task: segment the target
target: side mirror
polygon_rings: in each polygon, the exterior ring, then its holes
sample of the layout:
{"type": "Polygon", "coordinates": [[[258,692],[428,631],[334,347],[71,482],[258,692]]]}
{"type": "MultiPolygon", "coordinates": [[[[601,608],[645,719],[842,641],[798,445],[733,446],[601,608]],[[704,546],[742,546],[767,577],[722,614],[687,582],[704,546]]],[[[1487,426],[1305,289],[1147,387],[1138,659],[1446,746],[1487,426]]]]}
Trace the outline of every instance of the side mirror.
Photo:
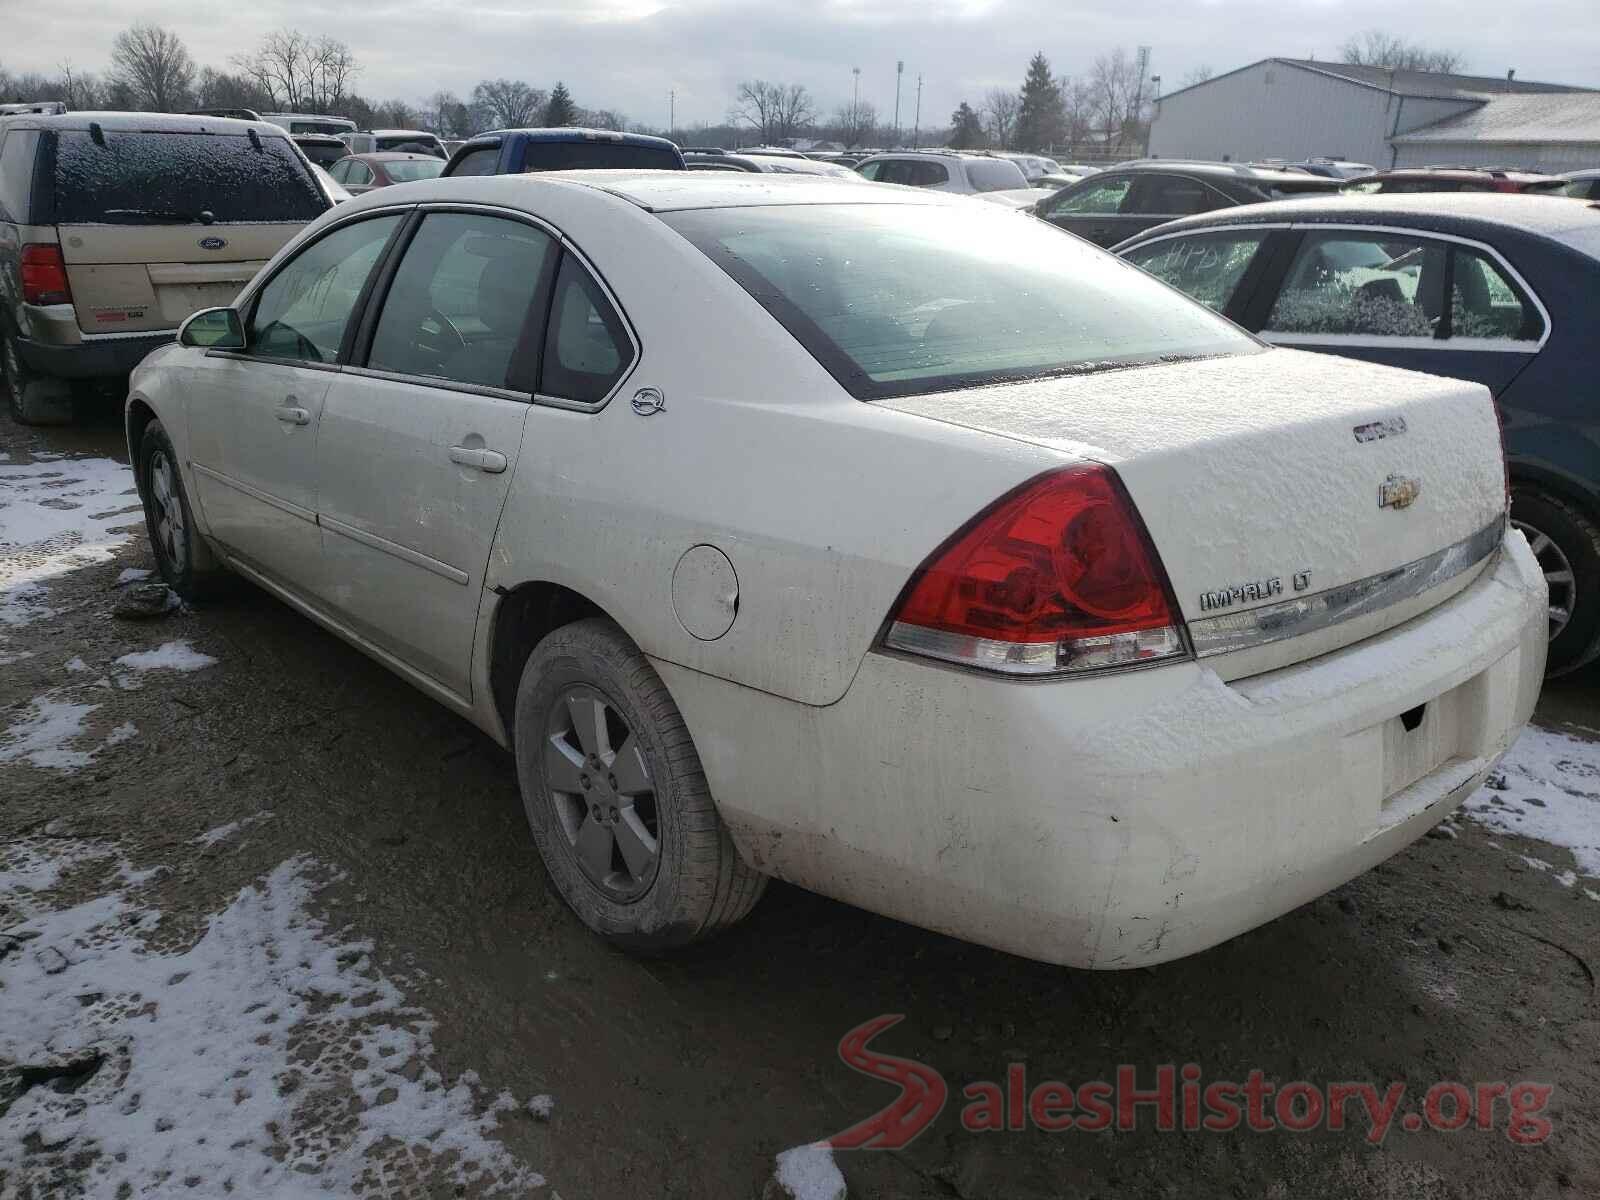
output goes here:
{"type": "Polygon", "coordinates": [[[180,345],[193,347],[243,350],[245,346],[243,326],[238,311],[230,307],[220,307],[200,311],[187,318],[178,330],[178,341],[180,345]]]}

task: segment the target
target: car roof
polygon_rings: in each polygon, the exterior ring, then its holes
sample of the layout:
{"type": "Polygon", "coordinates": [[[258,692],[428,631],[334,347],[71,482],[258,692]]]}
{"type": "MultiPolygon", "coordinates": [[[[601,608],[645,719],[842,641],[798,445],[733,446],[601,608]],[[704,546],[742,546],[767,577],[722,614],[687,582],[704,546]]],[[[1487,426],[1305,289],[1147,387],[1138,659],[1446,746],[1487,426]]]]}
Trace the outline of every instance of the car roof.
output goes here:
{"type": "Polygon", "coordinates": [[[516,206],[518,193],[526,191],[528,204],[534,203],[538,189],[550,186],[588,189],[624,200],[646,211],[656,213],[702,209],[827,204],[858,204],[952,206],[967,209],[974,201],[955,194],[928,189],[884,185],[865,188],[856,181],[822,175],[769,173],[697,172],[677,170],[570,170],[511,175],[443,177],[399,186],[409,202],[480,201],[516,206]]]}
{"type": "Polygon", "coordinates": [[[1244,163],[1173,159],[1150,159],[1119,163],[1104,168],[1105,173],[1128,171],[1138,173],[1199,174],[1247,182],[1284,182],[1302,185],[1324,178],[1299,171],[1280,170],[1270,166],[1261,166],[1244,163]]]}
{"type": "MultiPolygon", "coordinates": [[[[1345,223],[1367,225],[1394,225],[1466,234],[1488,225],[1571,243],[1574,233],[1592,237],[1600,228],[1600,205],[1593,201],[1541,195],[1463,192],[1459,193],[1410,193],[1320,197],[1246,205],[1178,219],[1148,232],[1165,234],[1193,228],[1264,224],[1345,223]]],[[[1137,240],[1148,240],[1148,234],[1140,234],[1137,240]]]]}
{"type": "Polygon", "coordinates": [[[359,161],[380,162],[419,160],[423,161],[440,162],[444,161],[435,155],[422,153],[394,151],[382,151],[356,154],[346,156],[359,161]]]}
{"type": "Polygon", "coordinates": [[[578,142],[597,141],[631,145],[676,148],[676,144],[664,138],[648,135],[575,126],[560,127],[525,127],[490,130],[476,135],[469,142],[515,136],[534,141],[557,142],[578,142]]]}
{"type": "Polygon", "coordinates": [[[280,126],[264,121],[252,121],[230,118],[173,114],[111,111],[77,111],[65,114],[26,114],[7,118],[9,128],[32,128],[87,132],[91,125],[99,125],[103,130],[121,132],[206,132],[242,135],[253,129],[260,135],[287,139],[290,135],[280,126]]]}
{"type": "Polygon", "coordinates": [[[375,137],[388,137],[403,136],[423,138],[437,138],[437,135],[429,131],[406,129],[390,128],[367,130],[357,132],[369,134],[375,137]]]}
{"type": "Polygon", "coordinates": [[[1388,178],[1447,179],[1455,178],[1477,180],[1487,177],[1501,178],[1511,180],[1541,180],[1568,177],[1529,170],[1465,167],[1411,167],[1379,171],[1365,178],[1370,181],[1381,181],[1388,178]]]}

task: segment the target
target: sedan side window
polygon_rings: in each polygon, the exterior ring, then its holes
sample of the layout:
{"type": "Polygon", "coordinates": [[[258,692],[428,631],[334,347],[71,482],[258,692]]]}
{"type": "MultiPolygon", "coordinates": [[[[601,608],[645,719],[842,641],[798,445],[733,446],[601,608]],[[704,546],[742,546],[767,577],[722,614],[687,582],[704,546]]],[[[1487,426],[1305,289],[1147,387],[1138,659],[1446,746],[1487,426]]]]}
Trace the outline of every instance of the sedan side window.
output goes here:
{"type": "Polygon", "coordinates": [[[880,170],[883,164],[879,162],[869,162],[861,165],[858,172],[862,177],[872,181],[880,181],[880,170]]]}
{"type": "Polygon", "coordinates": [[[1226,199],[1199,180],[1181,176],[1157,174],[1145,177],[1142,193],[1142,208],[1144,212],[1159,215],[1177,216],[1203,213],[1225,205],[1226,199]]]}
{"type": "Polygon", "coordinates": [[[345,181],[354,186],[365,186],[373,181],[373,172],[367,164],[352,161],[347,172],[347,177],[345,181]]]}
{"type": "Polygon", "coordinates": [[[1124,254],[1128,260],[1218,312],[1224,309],[1267,236],[1265,231],[1198,235],[1168,239],[1135,247],[1124,254]]]}
{"type": "Polygon", "coordinates": [[[1050,202],[1046,216],[1114,214],[1120,212],[1132,188],[1133,178],[1129,176],[1114,176],[1071,188],[1050,202]]]}
{"type": "Polygon", "coordinates": [[[371,270],[402,219],[401,215],[387,215],[345,225],[312,243],[280,269],[260,291],[247,324],[246,353],[257,356],[310,362],[335,363],[348,324],[371,270]]]}
{"type": "Polygon", "coordinates": [[[556,241],[540,229],[512,220],[462,213],[442,213],[427,215],[407,249],[386,296],[366,365],[373,369],[499,388],[507,387],[511,363],[544,274],[556,251],[556,241]]]}
{"type": "Polygon", "coordinates": [[[1453,261],[1450,337],[1452,341],[1467,338],[1536,342],[1543,335],[1543,320],[1535,306],[1524,299],[1520,290],[1493,261],[1469,247],[1452,247],[1453,261]]]}
{"type": "Polygon", "coordinates": [[[545,395],[585,403],[602,402],[633,361],[634,351],[619,315],[589,273],[572,254],[563,256],[553,295],[546,334],[540,390],[545,395]]]}
{"type": "Polygon", "coordinates": [[[1263,332],[1311,335],[1325,334],[1383,338],[1387,337],[1432,338],[1440,332],[1446,247],[1430,240],[1374,232],[1370,234],[1306,234],[1263,332]]]}

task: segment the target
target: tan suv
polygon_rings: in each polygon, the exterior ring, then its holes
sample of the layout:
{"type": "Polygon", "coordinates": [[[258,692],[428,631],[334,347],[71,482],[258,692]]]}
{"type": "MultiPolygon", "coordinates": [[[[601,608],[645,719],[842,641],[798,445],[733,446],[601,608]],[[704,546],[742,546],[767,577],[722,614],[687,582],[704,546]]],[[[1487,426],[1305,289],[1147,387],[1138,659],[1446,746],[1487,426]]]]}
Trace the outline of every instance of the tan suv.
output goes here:
{"type": "Polygon", "coordinates": [[[0,119],[0,359],[13,417],[27,424],[70,420],[75,383],[124,377],[152,348],[172,340],[178,325],[194,311],[225,304],[297,230],[331,206],[300,152],[278,126],[260,122],[176,115],[90,112],[61,115],[23,115],[0,119]]]}

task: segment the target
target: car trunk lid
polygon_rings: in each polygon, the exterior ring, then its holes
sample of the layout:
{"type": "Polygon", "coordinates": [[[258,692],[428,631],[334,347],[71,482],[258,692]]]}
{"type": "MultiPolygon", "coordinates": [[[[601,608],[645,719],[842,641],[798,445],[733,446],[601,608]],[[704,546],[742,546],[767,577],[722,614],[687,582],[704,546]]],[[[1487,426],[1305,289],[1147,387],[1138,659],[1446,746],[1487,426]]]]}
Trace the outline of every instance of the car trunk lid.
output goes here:
{"type": "Polygon", "coordinates": [[[1495,409],[1479,385],[1293,351],[1273,351],[881,401],[895,409],[1044,445],[1114,467],[1140,510],[1200,651],[1225,679],[1276,668],[1389,629],[1460,589],[1493,546],[1505,508],[1504,477],[1495,409]]]}

